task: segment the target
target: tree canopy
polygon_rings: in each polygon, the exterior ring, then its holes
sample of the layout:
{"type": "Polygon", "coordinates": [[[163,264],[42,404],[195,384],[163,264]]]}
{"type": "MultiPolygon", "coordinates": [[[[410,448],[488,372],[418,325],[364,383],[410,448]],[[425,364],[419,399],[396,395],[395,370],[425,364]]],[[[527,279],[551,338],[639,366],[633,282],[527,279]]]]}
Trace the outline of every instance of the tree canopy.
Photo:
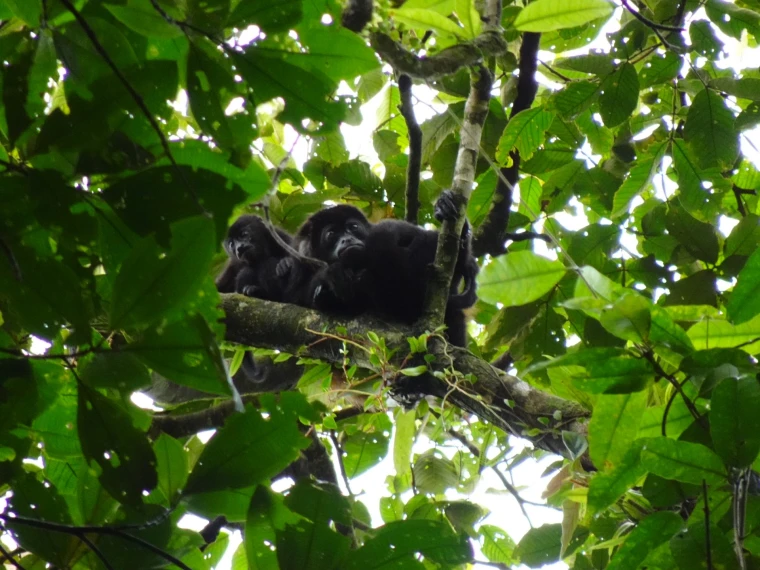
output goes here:
{"type": "Polygon", "coordinates": [[[515,3],[499,0],[43,0],[0,0],[0,497],[0,559],[6,569],[213,568],[228,548],[231,528],[244,531],[234,568],[334,570],[402,568],[533,567],[562,560],[578,570],[760,568],[760,390],[756,357],[760,350],[760,174],[759,170],[760,74],[756,66],[760,1],[542,0],[515,3]],[[253,211],[290,232],[327,204],[353,203],[375,221],[389,217],[433,225],[433,203],[445,188],[461,198],[459,218],[442,224],[424,320],[408,328],[364,316],[351,321],[299,307],[217,292],[213,280],[226,258],[220,244],[232,219],[253,211]],[[514,538],[487,518],[503,504],[478,505],[467,499],[488,469],[524,504],[506,474],[513,466],[555,453],[545,505],[563,512],[561,519],[514,538]],[[440,326],[465,214],[473,230],[473,250],[481,267],[467,350],[446,344],[440,326]],[[374,496],[353,496],[349,482],[390,456],[395,473],[374,496]],[[273,381],[237,387],[230,379],[251,347],[273,381]],[[166,401],[163,411],[136,406],[133,393],[159,386],[196,395],[166,401]],[[371,136],[373,153],[359,153],[347,126],[371,136]],[[210,521],[200,533],[177,524],[190,513],[210,521]],[[378,502],[382,521],[369,517],[368,502],[378,502]],[[270,485],[284,477],[294,481],[284,492],[270,485]],[[526,451],[514,451],[514,437],[530,442],[526,451]],[[424,434],[429,449],[412,446],[424,434]]]}

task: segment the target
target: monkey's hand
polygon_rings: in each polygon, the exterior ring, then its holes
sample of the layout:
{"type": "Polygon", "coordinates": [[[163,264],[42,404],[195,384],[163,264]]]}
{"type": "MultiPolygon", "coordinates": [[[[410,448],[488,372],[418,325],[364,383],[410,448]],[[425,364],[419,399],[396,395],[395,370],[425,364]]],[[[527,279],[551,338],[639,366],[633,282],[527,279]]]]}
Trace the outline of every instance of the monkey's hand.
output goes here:
{"type": "Polygon", "coordinates": [[[253,285],[246,285],[242,287],[241,292],[244,295],[249,297],[260,298],[262,297],[263,291],[260,287],[253,285]]]}
{"type": "Polygon", "coordinates": [[[278,261],[275,271],[278,278],[286,280],[293,275],[300,269],[298,261],[292,257],[285,257],[278,261]]]}
{"type": "Polygon", "coordinates": [[[434,206],[434,215],[436,219],[442,222],[445,221],[452,221],[456,219],[463,198],[449,189],[442,191],[434,206]]]}
{"type": "Polygon", "coordinates": [[[351,269],[345,267],[342,263],[338,262],[330,265],[318,273],[312,281],[311,294],[312,306],[317,309],[348,314],[354,313],[359,309],[359,300],[357,296],[357,285],[359,278],[358,274],[351,269]]]}

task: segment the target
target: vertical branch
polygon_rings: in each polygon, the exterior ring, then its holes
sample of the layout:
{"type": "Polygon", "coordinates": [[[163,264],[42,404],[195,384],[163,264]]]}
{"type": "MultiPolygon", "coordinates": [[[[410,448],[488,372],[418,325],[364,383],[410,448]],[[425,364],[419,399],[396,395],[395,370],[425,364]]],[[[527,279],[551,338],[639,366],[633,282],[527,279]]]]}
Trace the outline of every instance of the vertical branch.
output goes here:
{"type": "Polygon", "coordinates": [[[401,99],[399,110],[405,120],[408,132],[409,142],[409,153],[406,183],[406,209],[405,220],[416,225],[418,221],[418,214],[420,205],[419,196],[422,144],[422,131],[416,119],[412,103],[412,80],[407,74],[401,74],[398,79],[398,83],[401,99]]]}
{"type": "MultiPolygon", "coordinates": [[[[459,213],[456,220],[444,220],[440,231],[433,272],[426,302],[425,317],[437,323],[442,322],[448,295],[451,279],[458,256],[461,232],[464,226],[466,206],[472,190],[480,145],[483,125],[487,115],[493,76],[487,68],[482,65],[472,72],[470,93],[466,102],[460,134],[460,140],[451,190],[458,199],[459,213]]],[[[500,4],[497,0],[493,3],[500,4]]]]}
{"type": "MultiPolygon", "coordinates": [[[[507,230],[513,199],[512,195],[514,186],[518,182],[520,163],[520,157],[518,151],[514,150],[509,153],[513,164],[508,167],[500,169],[493,202],[487,218],[479,229],[473,240],[473,254],[478,257],[488,253],[495,255],[505,252],[505,242],[508,237],[507,230]]],[[[533,32],[526,32],[523,36],[520,52],[517,94],[510,113],[510,119],[520,112],[531,107],[535,98],[538,86],[535,75],[537,70],[537,56],[541,34],[533,32]]]]}

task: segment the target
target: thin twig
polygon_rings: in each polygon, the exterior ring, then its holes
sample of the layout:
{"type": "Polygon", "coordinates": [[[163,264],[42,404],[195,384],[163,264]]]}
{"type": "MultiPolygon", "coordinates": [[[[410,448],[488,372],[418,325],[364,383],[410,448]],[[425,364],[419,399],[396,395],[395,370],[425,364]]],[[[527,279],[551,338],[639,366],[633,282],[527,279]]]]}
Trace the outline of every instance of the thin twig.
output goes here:
{"type": "Polygon", "coordinates": [[[706,428],[705,420],[699,412],[694,404],[685,394],[680,383],[670,374],[664,371],[664,370],[656,360],[652,352],[650,351],[645,351],[644,356],[652,365],[658,375],[668,380],[682,397],[688,410],[700,425],[706,428]]]}
{"type": "Polygon", "coordinates": [[[2,562],[8,561],[18,570],[26,570],[21,564],[14,559],[11,553],[6,550],[0,541],[0,554],[2,554],[3,558],[2,562]]]}
{"type": "MultiPolygon", "coordinates": [[[[679,390],[674,390],[667,402],[665,407],[663,411],[663,416],[661,426],[661,430],[662,436],[667,437],[667,418],[671,407],[674,401],[676,396],[679,394],[679,390]]],[[[688,380],[688,377],[680,383],[681,389],[688,380]]]]}
{"type": "Polygon", "coordinates": [[[105,566],[106,570],[114,570],[113,566],[98,547],[84,534],[80,534],[82,535],[78,535],[79,540],[89,548],[102,563],[105,566]]]}
{"type": "Polygon", "coordinates": [[[710,511],[708,497],[706,481],[703,478],[702,482],[704,510],[705,520],[704,519],[705,527],[705,532],[706,562],[707,570],[713,570],[711,547],[710,511]]]}
{"type": "Polygon", "coordinates": [[[343,459],[343,451],[342,447],[335,434],[333,430],[328,434],[335,448],[341,474],[347,493],[352,498],[355,496],[351,490],[348,478],[343,459]]]}
{"type": "Polygon", "coordinates": [[[659,30],[674,32],[681,32],[684,30],[677,26],[673,26],[657,23],[647,18],[636,10],[634,10],[627,0],[621,0],[621,2],[628,12],[645,25],[654,31],[659,30]]]}
{"type": "Polygon", "coordinates": [[[2,512],[0,519],[12,524],[17,524],[70,535],[80,538],[84,533],[102,534],[119,537],[127,541],[135,543],[165,559],[183,570],[193,570],[176,557],[147,541],[143,539],[118,529],[106,526],[102,527],[89,526],[85,527],[79,527],[17,516],[10,516],[2,512]]]}

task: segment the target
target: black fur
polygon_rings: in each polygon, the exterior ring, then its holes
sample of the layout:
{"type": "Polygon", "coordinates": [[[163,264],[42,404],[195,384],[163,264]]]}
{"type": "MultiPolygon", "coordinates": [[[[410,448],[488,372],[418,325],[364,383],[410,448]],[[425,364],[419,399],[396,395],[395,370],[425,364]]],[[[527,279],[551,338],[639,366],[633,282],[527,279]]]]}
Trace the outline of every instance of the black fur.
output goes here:
{"type": "MultiPolygon", "coordinates": [[[[279,302],[295,302],[299,286],[295,283],[287,261],[290,257],[288,252],[274,238],[262,219],[254,215],[243,215],[232,224],[223,243],[224,248],[230,259],[216,280],[216,285],[219,292],[226,293],[240,293],[250,297],[279,302]]],[[[250,352],[246,352],[239,371],[235,376],[236,381],[259,383],[266,382],[266,370],[257,364],[250,352]]],[[[285,244],[292,245],[293,239],[291,235],[279,228],[274,229],[285,244]]]]}
{"type": "MultiPolygon", "coordinates": [[[[320,310],[338,312],[353,316],[366,312],[398,322],[411,324],[422,316],[430,267],[434,261],[439,233],[399,220],[385,220],[372,225],[358,209],[347,205],[340,205],[317,212],[309,218],[296,235],[295,242],[301,254],[327,261],[328,267],[316,272],[307,289],[307,298],[311,306],[320,310]]],[[[463,310],[476,302],[475,279],[478,267],[470,251],[469,225],[463,231],[459,255],[453,278],[445,319],[449,341],[456,345],[466,346],[466,330],[463,310]],[[458,292],[463,280],[463,290],[458,292]]],[[[436,215],[440,218],[456,215],[457,206],[452,193],[443,193],[436,207],[436,215]]]]}
{"type": "MultiPolygon", "coordinates": [[[[233,292],[272,301],[289,302],[288,295],[291,286],[285,264],[280,263],[290,255],[274,238],[270,233],[262,219],[254,215],[243,215],[231,226],[223,243],[224,248],[230,258],[228,264],[216,280],[217,290],[227,293],[233,292]]],[[[293,240],[291,235],[277,227],[275,230],[284,243],[291,245],[293,240]]]]}

